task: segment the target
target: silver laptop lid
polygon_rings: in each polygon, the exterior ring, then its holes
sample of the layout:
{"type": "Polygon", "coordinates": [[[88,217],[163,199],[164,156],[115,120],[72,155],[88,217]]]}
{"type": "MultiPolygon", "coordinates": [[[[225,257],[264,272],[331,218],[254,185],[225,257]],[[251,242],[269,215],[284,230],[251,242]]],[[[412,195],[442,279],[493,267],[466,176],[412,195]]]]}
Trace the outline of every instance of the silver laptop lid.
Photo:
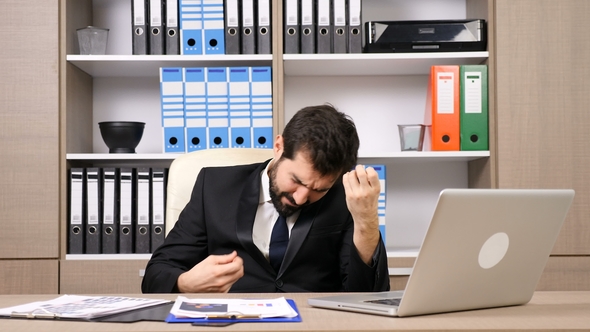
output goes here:
{"type": "Polygon", "coordinates": [[[574,190],[500,189],[446,189],[441,192],[436,208],[400,304],[398,315],[403,316],[523,304],[530,301],[559,233],[574,196],[574,190]]]}

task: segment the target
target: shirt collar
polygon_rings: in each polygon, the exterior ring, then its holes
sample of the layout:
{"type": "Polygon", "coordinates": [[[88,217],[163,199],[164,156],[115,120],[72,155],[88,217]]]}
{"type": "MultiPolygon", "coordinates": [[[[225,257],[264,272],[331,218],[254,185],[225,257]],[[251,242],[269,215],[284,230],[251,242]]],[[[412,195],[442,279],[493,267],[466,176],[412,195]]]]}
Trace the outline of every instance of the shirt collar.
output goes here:
{"type": "Polygon", "coordinates": [[[267,165],[261,174],[260,191],[259,204],[261,204],[265,202],[269,202],[271,201],[270,192],[270,185],[268,171],[269,171],[269,167],[273,162],[273,158],[267,165]]]}

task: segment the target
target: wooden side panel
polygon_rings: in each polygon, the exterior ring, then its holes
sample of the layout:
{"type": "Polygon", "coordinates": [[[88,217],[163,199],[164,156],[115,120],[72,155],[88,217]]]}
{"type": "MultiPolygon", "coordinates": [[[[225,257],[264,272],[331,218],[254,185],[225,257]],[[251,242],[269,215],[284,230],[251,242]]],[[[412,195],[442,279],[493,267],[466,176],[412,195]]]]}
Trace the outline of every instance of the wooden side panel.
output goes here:
{"type": "Polygon", "coordinates": [[[58,259],[53,260],[0,260],[0,294],[58,294],[58,259]]]}
{"type": "Polygon", "coordinates": [[[582,32],[590,30],[590,2],[583,0],[552,1],[548,0],[496,0],[496,49],[497,157],[498,188],[574,188],[576,196],[553,253],[561,255],[590,255],[590,225],[587,221],[590,214],[590,153],[588,146],[588,129],[590,125],[590,92],[590,35],[582,32]]]}
{"type": "Polygon", "coordinates": [[[2,156],[0,160],[0,237],[0,258],[58,258],[59,236],[59,121],[59,68],[58,7],[56,1],[33,0],[29,1],[7,0],[0,3],[0,63],[0,149],[2,156]]]}
{"type": "Polygon", "coordinates": [[[552,256],[549,260],[537,287],[538,291],[590,291],[590,256],[552,256]]]}
{"type": "Polygon", "coordinates": [[[65,294],[132,294],[141,293],[141,283],[144,269],[147,264],[147,260],[62,260],[60,263],[60,293],[65,294]]]}

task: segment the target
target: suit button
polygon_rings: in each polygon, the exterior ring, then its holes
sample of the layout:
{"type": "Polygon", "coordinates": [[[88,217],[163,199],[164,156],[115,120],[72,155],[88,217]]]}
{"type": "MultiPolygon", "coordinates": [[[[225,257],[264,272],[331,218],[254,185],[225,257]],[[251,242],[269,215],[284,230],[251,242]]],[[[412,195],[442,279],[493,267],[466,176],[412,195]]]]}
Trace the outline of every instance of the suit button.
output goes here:
{"type": "Polygon", "coordinates": [[[282,280],[280,279],[279,279],[275,281],[275,284],[277,288],[282,288],[284,284],[282,280]]]}

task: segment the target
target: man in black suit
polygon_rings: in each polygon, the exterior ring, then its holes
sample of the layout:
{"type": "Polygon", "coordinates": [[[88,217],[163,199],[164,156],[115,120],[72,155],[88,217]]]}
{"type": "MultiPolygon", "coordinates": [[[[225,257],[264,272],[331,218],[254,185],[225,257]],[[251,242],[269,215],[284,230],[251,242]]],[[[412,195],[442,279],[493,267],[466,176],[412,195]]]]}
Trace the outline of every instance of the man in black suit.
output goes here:
{"type": "Polygon", "coordinates": [[[197,178],[190,200],[163,244],[153,254],[146,268],[142,286],[142,292],[170,293],[175,292],[199,293],[204,292],[297,292],[382,291],[390,289],[386,253],[378,227],[378,202],[380,184],[376,170],[356,164],[359,141],[355,125],[349,117],[328,105],[305,107],[296,113],[286,126],[282,135],[278,135],[273,146],[274,158],[263,163],[226,167],[203,168],[197,178]]]}

